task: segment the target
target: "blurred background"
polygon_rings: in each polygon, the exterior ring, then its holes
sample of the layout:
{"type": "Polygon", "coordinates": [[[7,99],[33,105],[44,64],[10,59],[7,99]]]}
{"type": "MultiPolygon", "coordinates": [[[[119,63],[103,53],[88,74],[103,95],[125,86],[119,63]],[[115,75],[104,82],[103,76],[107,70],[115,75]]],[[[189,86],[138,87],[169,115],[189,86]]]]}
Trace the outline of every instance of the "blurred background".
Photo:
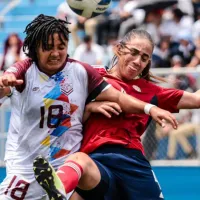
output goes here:
{"type": "MultiPolygon", "coordinates": [[[[71,33],[68,53],[71,57],[93,65],[102,65],[109,67],[113,54],[112,47],[130,30],[134,28],[140,29],[144,29],[150,33],[154,39],[155,45],[152,60],[152,73],[166,78],[169,82],[161,85],[168,87],[173,87],[193,92],[200,89],[200,0],[112,0],[111,6],[105,13],[94,18],[88,19],[78,16],[72,12],[64,0],[0,0],[0,73],[7,69],[12,63],[27,58],[22,50],[23,41],[25,36],[23,32],[27,24],[41,13],[55,16],[61,19],[67,18],[71,23],[69,26],[71,33]]],[[[145,149],[146,156],[151,163],[163,190],[164,195],[167,200],[187,199],[194,200],[200,200],[200,110],[183,110],[176,115],[179,122],[179,129],[174,132],[168,124],[163,130],[152,121],[142,139],[145,149]]],[[[4,159],[4,153],[10,116],[10,104],[8,100],[1,106],[0,111],[0,183],[5,176],[4,159]]]]}

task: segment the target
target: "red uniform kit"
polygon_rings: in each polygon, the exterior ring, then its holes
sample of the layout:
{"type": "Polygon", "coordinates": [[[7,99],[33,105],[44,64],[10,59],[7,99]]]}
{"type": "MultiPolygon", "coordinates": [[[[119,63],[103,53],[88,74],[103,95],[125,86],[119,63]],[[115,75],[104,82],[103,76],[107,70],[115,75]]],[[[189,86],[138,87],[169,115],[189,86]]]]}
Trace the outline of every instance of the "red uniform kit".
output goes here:
{"type": "MultiPolygon", "coordinates": [[[[144,152],[140,137],[145,131],[151,119],[151,117],[145,114],[129,114],[123,113],[118,116],[113,115],[112,118],[107,118],[101,114],[93,114],[89,119],[85,125],[84,132],[84,138],[82,144],[81,151],[86,153],[90,153],[99,147],[106,144],[117,144],[122,145],[128,148],[136,149],[144,152]]],[[[141,100],[155,105],[163,109],[167,110],[171,112],[178,112],[177,105],[179,101],[183,94],[183,91],[175,89],[162,88],[144,79],[136,79],[129,82],[125,83],[118,79],[108,74],[105,69],[101,68],[96,68],[99,72],[106,80],[110,84],[117,89],[141,100]]]]}

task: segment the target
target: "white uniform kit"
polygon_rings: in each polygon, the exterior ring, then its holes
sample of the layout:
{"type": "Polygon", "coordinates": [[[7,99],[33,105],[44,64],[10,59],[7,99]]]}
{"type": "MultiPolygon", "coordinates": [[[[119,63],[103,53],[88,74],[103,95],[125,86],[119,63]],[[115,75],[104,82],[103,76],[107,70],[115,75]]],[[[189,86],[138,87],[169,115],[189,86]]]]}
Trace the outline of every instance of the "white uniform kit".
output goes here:
{"type": "Polygon", "coordinates": [[[0,186],[0,199],[33,200],[41,200],[46,193],[36,181],[34,177],[33,169],[33,161],[36,156],[41,155],[50,161],[51,165],[56,169],[63,164],[69,154],[73,153],[79,150],[82,137],[82,119],[86,102],[95,99],[101,92],[109,87],[107,83],[103,81],[102,77],[89,65],[70,59],[67,60],[61,71],[50,77],[40,71],[34,62],[27,59],[13,65],[8,71],[14,73],[18,79],[24,79],[23,85],[15,87],[18,92],[18,104],[19,122],[15,118],[11,118],[11,123],[19,123],[18,136],[14,139],[18,140],[14,155],[10,160],[9,170],[6,177],[0,186]]]}

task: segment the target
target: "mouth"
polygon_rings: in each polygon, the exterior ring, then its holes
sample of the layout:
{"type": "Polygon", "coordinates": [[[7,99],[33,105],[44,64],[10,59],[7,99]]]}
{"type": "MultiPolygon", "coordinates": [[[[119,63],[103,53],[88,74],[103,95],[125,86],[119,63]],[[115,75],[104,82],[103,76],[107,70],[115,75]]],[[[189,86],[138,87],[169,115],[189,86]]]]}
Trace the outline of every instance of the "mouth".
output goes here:
{"type": "Polygon", "coordinates": [[[138,68],[132,65],[128,65],[129,70],[135,72],[139,70],[138,68]]]}
{"type": "Polygon", "coordinates": [[[53,60],[49,60],[48,63],[53,64],[57,64],[61,61],[58,59],[51,59],[53,60]]]}

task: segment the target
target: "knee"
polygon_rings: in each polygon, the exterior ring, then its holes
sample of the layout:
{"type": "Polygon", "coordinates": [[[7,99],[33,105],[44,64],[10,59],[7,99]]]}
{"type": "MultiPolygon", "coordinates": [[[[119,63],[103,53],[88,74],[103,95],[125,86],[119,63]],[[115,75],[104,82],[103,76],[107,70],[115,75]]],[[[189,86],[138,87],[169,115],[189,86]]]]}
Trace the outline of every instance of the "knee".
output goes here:
{"type": "Polygon", "coordinates": [[[75,162],[81,166],[83,170],[83,173],[87,172],[93,165],[94,163],[90,157],[86,154],[82,152],[78,152],[70,155],[69,156],[66,161],[70,161],[70,160],[75,162]]]}

